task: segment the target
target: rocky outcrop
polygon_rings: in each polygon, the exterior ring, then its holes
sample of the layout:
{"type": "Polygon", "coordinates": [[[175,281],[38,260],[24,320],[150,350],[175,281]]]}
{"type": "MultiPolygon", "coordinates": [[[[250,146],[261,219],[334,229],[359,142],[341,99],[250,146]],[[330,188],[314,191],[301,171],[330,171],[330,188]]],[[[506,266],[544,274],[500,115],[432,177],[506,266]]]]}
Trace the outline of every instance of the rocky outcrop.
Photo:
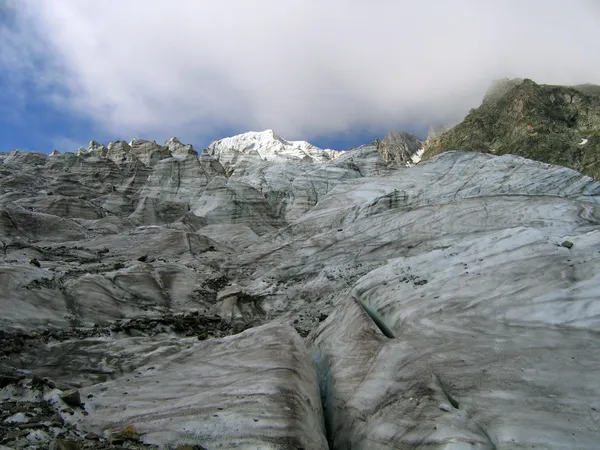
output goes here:
{"type": "Polygon", "coordinates": [[[460,124],[438,136],[428,139],[424,157],[429,158],[441,152],[451,150],[464,150],[488,152],[498,155],[513,154],[549,163],[563,165],[600,180],[600,98],[597,87],[586,85],[571,87],[561,86],[539,85],[529,79],[503,80],[493,83],[480,107],[472,110],[460,124]]]}
{"type": "Polygon", "coordinates": [[[416,136],[402,131],[399,131],[390,133],[385,137],[374,142],[375,147],[384,160],[389,163],[395,164],[410,165],[417,162],[414,158],[418,158],[417,154],[423,146],[423,142],[416,136]]]}

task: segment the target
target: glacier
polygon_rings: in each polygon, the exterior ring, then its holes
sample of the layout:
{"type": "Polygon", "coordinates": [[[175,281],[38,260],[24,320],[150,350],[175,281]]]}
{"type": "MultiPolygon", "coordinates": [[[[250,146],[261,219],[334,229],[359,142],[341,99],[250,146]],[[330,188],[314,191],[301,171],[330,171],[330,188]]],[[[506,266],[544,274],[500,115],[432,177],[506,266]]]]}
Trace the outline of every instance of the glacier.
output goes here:
{"type": "MultiPolygon", "coordinates": [[[[0,419],[9,419],[18,405],[40,424],[34,433],[0,441],[0,446],[42,448],[67,438],[84,448],[107,448],[121,439],[131,448],[149,448],[340,449],[430,448],[435,449],[596,449],[600,440],[600,351],[598,331],[600,323],[600,183],[573,170],[518,157],[454,151],[421,162],[417,141],[402,146],[402,158],[390,157],[390,148],[374,143],[343,152],[318,149],[305,142],[287,141],[269,130],[216,141],[201,153],[173,138],[163,145],[139,139],[102,144],[94,142],[78,152],[48,155],[18,151],[0,154],[0,282],[0,344],[0,419]],[[67,404],[65,392],[79,392],[82,404],[67,404]]],[[[0,421],[7,436],[19,424],[0,421]]]]}

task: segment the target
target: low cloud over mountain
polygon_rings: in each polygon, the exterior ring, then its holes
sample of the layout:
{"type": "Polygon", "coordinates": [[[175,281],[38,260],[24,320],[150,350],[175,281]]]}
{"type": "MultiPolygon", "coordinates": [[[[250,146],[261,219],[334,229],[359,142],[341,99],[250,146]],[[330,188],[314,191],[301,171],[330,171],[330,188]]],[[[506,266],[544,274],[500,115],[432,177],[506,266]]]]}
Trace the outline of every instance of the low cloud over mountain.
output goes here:
{"type": "Polygon", "coordinates": [[[4,0],[1,59],[2,71],[13,77],[25,96],[41,95],[60,109],[76,112],[110,134],[166,137],[174,133],[193,141],[221,130],[273,129],[295,140],[367,129],[382,131],[394,128],[459,121],[471,107],[478,105],[491,78],[525,76],[542,83],[574,84],[600,81],[600,62],[590,56],[600,51],[599,9],[593,2],[580,0],[567,3],[547,0],[495,2],[468,0],[446,1],[335,1],[297,0],[282,2],[273,0],[217,2],[182,0],[175,3],[143,0],[113,1],[66,0],[46,2],[4,0]]]}

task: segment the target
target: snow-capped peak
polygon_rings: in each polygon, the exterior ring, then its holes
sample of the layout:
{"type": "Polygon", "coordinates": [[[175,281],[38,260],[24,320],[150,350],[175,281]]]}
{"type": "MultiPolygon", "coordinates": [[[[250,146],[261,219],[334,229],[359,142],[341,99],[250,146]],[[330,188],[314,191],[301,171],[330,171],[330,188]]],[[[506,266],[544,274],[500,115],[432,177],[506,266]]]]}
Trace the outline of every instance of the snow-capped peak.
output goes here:
{"type": "Polygon", "coordinates": [[[216,141],[210,144],[206,150],[207,153],[214,156],[218,159],[229,156],[233,153],[250,154],[255,154],[265,161],[270,161],[290,159],[294,160],[306,158],[307,157],[316,162],[321,162],[337,158],[343,152],[331,150],[323,150],[305,141],[288,141],[280,137],[273,130],[269,129],[261,132],[249,132],[216,141]]]}

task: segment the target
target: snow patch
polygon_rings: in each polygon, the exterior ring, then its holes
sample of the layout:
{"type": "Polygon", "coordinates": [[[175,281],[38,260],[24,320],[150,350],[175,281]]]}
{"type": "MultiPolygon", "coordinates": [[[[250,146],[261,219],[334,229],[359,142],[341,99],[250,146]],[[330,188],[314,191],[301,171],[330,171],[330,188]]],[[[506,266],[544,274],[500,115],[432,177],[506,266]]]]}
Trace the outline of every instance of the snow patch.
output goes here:
{"type": "Polygon", "coordinates": [[[416,153],[411,156],[412,164],[409,163],[408,165],[410,166],[414,164],[418,164],[422,159],[425,149],[424,147],[421,147],[416,153]]]}

